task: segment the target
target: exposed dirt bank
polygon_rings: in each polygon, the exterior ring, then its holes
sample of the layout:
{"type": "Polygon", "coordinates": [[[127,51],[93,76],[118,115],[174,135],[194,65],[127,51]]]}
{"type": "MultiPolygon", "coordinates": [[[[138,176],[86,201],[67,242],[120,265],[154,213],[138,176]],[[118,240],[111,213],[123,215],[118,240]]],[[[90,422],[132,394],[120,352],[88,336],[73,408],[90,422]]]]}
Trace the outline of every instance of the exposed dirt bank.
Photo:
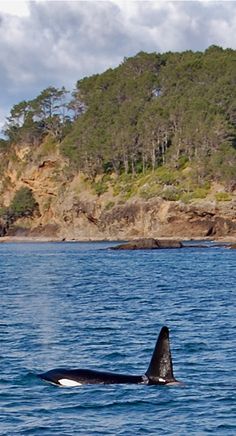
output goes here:
{"type": "Polygon", "coordinates": [[[66,163],[59,154],[54,154],[50,157],[45,158],[39,156],[32,161],[23,162],[25,158],[21,157],[24,170],[19,177],[19,163],[14,166],[12,162],[8,165],[5,175],[8,181],[8,187],[2,191],[1,200],[4,207],[9,206],[15,192],[23,186],[31,189],[38,206],[38,211],[31,217],[19,219],[9,225],[0,220],[0,241],[4,242],[11,241],[71,241],[132,240],[140,238],[189,239],[203,239],[208,238],[212,240],[236,241],[236,192],[231,192],[230,201],[217,201],[217,195],[225,188],[215,184],[205,199],[194,199],[188,203],[181,201],[168,201],[156,196],[146,200],[137,193],[128,200],[121,191],[117,194],[111,179],[105,192],[98,193],[86,177],[82,174],[78,174],[71,177],[66,176],[66,163]]]}

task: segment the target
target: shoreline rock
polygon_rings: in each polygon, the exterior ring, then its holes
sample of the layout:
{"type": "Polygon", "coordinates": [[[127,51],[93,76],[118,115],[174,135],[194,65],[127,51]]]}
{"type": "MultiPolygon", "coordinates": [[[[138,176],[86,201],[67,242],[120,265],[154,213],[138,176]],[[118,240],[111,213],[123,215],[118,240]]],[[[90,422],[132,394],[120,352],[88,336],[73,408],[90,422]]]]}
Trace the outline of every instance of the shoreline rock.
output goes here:
{"type": "Polygon", "coordinates": [[[111,249],[116,250],[142,250],[149,249],[147,250],[154,249],[171,249],[182,248],[183,246],[182,242],[177,240],[167,239],[160,240],[152,238],[146,238],[144,239],[140,239],[132,241],[112,247],[111,248],[111,249]]]}
{"type": "MultiPolygon", "coordinates": [[[[103,242],[107,243],[122,242],[117,246],[108,247],[111,249],[117,250],[119,246],[137,245],[137,241],[142,241],[145,246],[143,249],[155,249],[176,248],[198,248],[221,247],[232,249],[236,249],[236,237],[223,237],[217,238],[203,237],[201,236],[193,238],[191,236],[187,236],[179,240],[171,236],[168,238],[161,237],[157,239],[153,238],[128,239],[124,243],[124,239],[106,238],[74,238],[56,237],[52,235],[44,236],[16,236],[12,235],[10,236],[4,236],[0,237],[0,244],[7,243],[48,243],[52,242],[58,243],[65,242],[63,243],[98,242],[103,242]],[[153,241],[154,248],[151,247],[153,241]],[[210,245],[205,245],[208,241],[210,245]]],[[[142,249],[138,247],[136,249],[142,249]]]]}

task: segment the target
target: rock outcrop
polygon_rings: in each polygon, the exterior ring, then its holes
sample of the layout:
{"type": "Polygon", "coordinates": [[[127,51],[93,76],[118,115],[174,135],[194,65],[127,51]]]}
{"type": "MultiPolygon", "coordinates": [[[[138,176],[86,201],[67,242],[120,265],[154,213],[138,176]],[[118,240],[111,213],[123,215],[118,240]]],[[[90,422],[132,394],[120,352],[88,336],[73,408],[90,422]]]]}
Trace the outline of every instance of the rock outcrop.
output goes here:
{"type": "Polygon", "coordinates": [[[146,239],[140,239],[129,242],[112,247],[111,248],[111,249],[116,250],[129,250],[158,249],[165,249],[182,248],[183,246],[182,242],[181,241],[173,240],[159,240],[152,238],[148,238],[146,239]]]}
{"type": "Polygon", "coordinates": [[[40,237],[71,240],[133,240],[151,238],[158,239],[215,238],[226,237],[236,238],[236,192],[232,193],[232,201],[216,201],[214,195],[209,195],[206,199],[193,201],[186,203],[179,201],[169,201],[156,197],[146,200],[137,195],[127,200],[113,192],[112,179],[105,192],[97,194],[91,183],[82,173],[72,175],[67,169],[68,164],[57,151],[53,155],[41,156],[40,153],[27,159],[27,149],[24,153],[18,153],[18,159],[22,159],[20,163],[9,162],[4,175],[5,179],[1,189],[1,207],[8,207],[16,191],[23,186],[30,187],[39,206],[39,213],[31,217],[20,219],[11,226],[6,226],[4,222],[0,222],[0,237],[7,235],[22,235],[30,237],[40,237]],[[19,168],[23,168],[20,173],[19,168]]]}

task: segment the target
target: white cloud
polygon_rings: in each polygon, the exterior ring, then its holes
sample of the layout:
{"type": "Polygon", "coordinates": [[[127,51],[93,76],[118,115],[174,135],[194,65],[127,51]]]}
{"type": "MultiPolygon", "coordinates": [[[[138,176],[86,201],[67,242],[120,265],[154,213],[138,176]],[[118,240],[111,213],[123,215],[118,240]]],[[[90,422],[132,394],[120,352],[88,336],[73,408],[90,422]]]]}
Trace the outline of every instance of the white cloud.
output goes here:
{"type": "Polygon", "coordinates": [[[27,1],[17,0],[12,0],[4,1],[0,0],[0,14],[2,14],[2,13],[16,16],[20,17],[29,15],[29,10],[28,3],[27,1]]]}
{"type": "Polygon", "coordinates": [[[149,52],[180,51],[189,49],[196,50],[205,50],[211,43],[226,47],[236,48],[236,1],[165,1],[151,0],[69,1],[40,0],[36,1],[0,1],[0,45],[1,67],[0,73],[1,93],[0,113],[7,113],[12,105],[24,99],[33,98],[43,89],[51,85],[59,87],[63,85],[72,88],[77,80],[87,75],[101,72],[110,67],[115,67],[126,57],[134,55],[141,50],[149,52]]]}

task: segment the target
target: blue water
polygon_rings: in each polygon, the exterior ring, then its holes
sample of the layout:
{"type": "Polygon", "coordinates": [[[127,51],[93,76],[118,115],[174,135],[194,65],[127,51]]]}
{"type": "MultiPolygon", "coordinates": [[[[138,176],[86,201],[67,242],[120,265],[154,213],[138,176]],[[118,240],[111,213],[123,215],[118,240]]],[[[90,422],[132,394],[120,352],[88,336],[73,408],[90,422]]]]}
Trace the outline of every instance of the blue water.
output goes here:
{"type": "Polygon", "coordinates": [[[24,435],[187,435],[191,434],[236,435],[236,283],[235,278],[236,250],[212,247],[207,249],[193,248],[153,251],[130,251],[122,252],[107,250],[109,243],[69,243],[15,244],[0,244],[0,402],[0,435],[24,435]],[[92,385],[70,388],[62,388],[47,384],[37,378],[36,374],[59,366],[80,367],[136,374],[142,374],[146,371],[160,328],[164,325],[169,325],[175,377],[185,382],[185,387],[166,387],[135,385],[92,385]]]}

